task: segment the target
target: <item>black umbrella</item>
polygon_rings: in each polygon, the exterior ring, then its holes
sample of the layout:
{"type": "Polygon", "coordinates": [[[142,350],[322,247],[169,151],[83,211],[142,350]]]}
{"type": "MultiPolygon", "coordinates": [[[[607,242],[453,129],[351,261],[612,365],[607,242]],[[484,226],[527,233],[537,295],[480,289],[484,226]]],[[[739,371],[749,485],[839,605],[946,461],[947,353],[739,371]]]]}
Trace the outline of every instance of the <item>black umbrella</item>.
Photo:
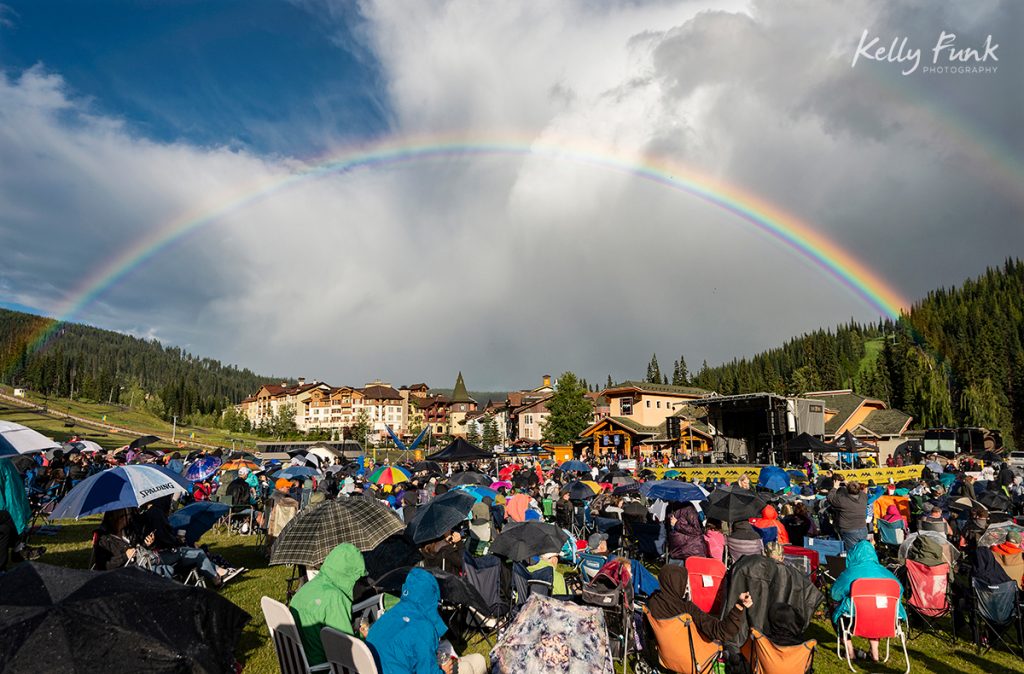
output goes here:
{"type": "MultiPolygon", "coordinates": [[[[487,603],[476,589],[458,576],[442,570],[430,568],[426,570],[434,576],[438,583],[442,602],[456,606],[468,606],[486,614],[489,610],[487,603]]],[[[406,577],[413,567],[403,567],[394,570],[373,581],[373,585],[377,591],[399,596],[406,577]]]]}
{"type": "Polygon", "coordinates": [[[444,472],[440,464],[434,461],[420,461],[412,464],[412,470],[415,474],[421,472],[439,475],[444,472]]]}
{"type": "Polygon", "coordinates": [[[425,505],[419,508],[415,516],[405,529],[407,534],[416,545],[441,538],[465,520],[476,502],[476,498],[468,492],[463,490],[453,490],[435,498],[425,505]]]}
{"type": "Polygon", "coordinates": [[[233,672],[233,651],[249,615],[228,600],[211,591],[174,582],[132,566],[105,572],[88,571],[26,562],[0,578],[0,670],[7,672],[83,672],[87,671],[208,674],[233,672]]]}
{"type": "Polygon", "coordinates": [[[615,495],[622,495],[632,493],[639,493],[641,484],[638,482],[634,481],[630,483],[623,483],[615,486],[612,493],[615,495]]]}
{"type": "Polygon", "coordinates": [[[784,451],[791,452],[828,452],[834,450],[834,447],[815,437],[805,432],[789,440],[779,448],[784,451]]]}
{"type": "Polygon", "coordinates": [[[395,535],[387,538],[370,551],[362,553],[368,578],[378,578],[398,568],[416,565],[423,558],[417,547],[406,535],[395,535]]]}
{"type": "Polygon", "coordinates": [[[989,510],[1000,511],[1009,511],[1012,506],[1011,500],[1004,494],[998,491],[986,491],[976,497],[978,501],[989,510]]]}
{"type": "Polygon", "coordinates": [[[284,527],[274,544],[270,564],[295,564],[319,567],[332,549],[341,543],[346,542],[353,544],[362,551],[372,550],[386,538],[403,531],[403,523],[393,511],[376,500],[362,497],[349,497],[329,500],[302,510],[284,527]]]}
{"type": "Polygon", "coordinates": [[[474,471],[465,471],[453,474],[449,479],[448,483],[453,486],[464,485],[476,485],[489,486],[492,482],[491,478],[481,473],[474,471]]]}
{"type": "Polygon", "coordinates": [[[830,444],[832,448],[840,448],[844,451],[849,452],[854,452],[865,449],[875,449],[874,446],[858,439],[848,430],[840,436],[834,439],[830,444]]]}
{"type": "Polygon", "coordinates": [[[761,497],[750,491],[737,488],[718,488],[711,492],[706,504],[702,504],[702,509],[707,517],[725,522],[735,522],[758,516],[767,504],[761,497]]]}
{"type": "Polygon", "coordinates": [[[571,500],[583,500],[592,498],[597,496],[590,486],[579,481],[574,481],[565,485],[560,492],[562,494],[568,493],[571,500]]]}
{"type": "Polygon", "coordinates": [[[491,549],[491,553],[516,561],[527,560],[542,553],[559,552],[564,544],[568,539],[568,535],[556,526],[552,524],[538,521],[529,521],[506,526],[496,537],[491,549]]]}
{"type": "Polygon", "coordinates": [[[128,446],[129,449],[136,450],[146,446],[160,441],[160,438],[154,435],[145,435],[137,438],[131,442],[128,446]]]}
{"type": "Polygon", "coordinates": [[[518,470],[512,477],[512,482],[516,488],[524,489],[536,486],[540,482],[534,470],[518,470]]]}
{"type": "Polygon", "coordinates": [[[804,484],[808,482],[808,477],[805,472],[800,470],[795,469],[787,471],[787,473],[790,477],[792,483],[800,484],[804,484]]]}

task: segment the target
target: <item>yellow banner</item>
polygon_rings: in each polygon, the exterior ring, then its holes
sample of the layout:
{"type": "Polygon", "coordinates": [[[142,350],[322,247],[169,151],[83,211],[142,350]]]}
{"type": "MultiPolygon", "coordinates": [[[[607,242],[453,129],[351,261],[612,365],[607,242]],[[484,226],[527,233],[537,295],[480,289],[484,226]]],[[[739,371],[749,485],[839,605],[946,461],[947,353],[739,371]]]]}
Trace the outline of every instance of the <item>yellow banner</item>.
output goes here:
{"type": "MultiPolygon", "coordinates": [[[[681,479],[690,481],[695,478],[701,481],[709,480],[725,480],[732,483],[744,474],[748,475],[752,482],[756,483],[761,470],[765,466],[759,465],[708,464],[697,466],[688,466],[673,468],[654,468],[654,472],[661,478],[667,471],[676,471],[681,479]]],[[[862,469],[838,470],[833,471],[834,475],[839,475],[849,481],[856,480],[862,482],[873,480],[877,484],[887,483],[890,477],[897,482],[904,479],[920,477],[923,466],[919,465],[898,467],[881,467],[862,469]]]]}

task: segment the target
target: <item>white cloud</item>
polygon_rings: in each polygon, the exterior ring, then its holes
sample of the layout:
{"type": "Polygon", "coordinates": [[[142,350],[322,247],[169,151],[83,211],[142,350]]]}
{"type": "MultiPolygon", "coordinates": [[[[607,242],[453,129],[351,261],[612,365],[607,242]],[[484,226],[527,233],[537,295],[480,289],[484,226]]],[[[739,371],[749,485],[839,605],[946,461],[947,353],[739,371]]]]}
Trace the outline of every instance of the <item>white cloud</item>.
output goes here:
{"type": "MultiPolygon", "coordinates": [[[[526,157],[474,156],[395,165],[308,180],[225,215],[161,253],[88,306],[82,317],[109,327],[155,334],[193,350],[261,370],[358,384],[373,376],[446,385],[458,368],[475,388],[528,385],[543,371],[575,370],[594,380],[638,374],[653,350],[667,362],[684,352],[692,367],[772,346],[796,333],[874,312],[818,269],[725,211],[685,194],[615,171],[545,155],[526,157]]],[[[362,35],[379,58],[397,135],[464,133],[541,145],[564,144],[634,157],[652,153],[747,188],[814,224],[913,294],[979,272],[985,263],[997,262],[1020,231],[1012,228],[1013,205],[980,171],[963,175],[960,146],[938,134],[913,99],[882,93],[877,73],[850,69],[846,58],[865,22],[883,29],[906,19],[886,15],[886,4],[660,2],[594,6],[590,3],[368,2],[362,4],[362,35]],[[981,199],[986,207],[968,236],[956,224],[975,212],[981,199]]],[[[69,96],[59,76],[37,69],[0,80],[0,243],[17,257],[0,271],[2,298],[48,310],[115,252],[183,214],[221,206],[231,195],[287,179],[302,163],[221,148],[155,143],[133,134],[126,122],[90,114],[89,102],[69,96]]],[[[957,80],[945,80],[938,95],[936,106],[956,103],[957,80]]],[[[325,2],[325,21],[342,16],[325,2]]]]}

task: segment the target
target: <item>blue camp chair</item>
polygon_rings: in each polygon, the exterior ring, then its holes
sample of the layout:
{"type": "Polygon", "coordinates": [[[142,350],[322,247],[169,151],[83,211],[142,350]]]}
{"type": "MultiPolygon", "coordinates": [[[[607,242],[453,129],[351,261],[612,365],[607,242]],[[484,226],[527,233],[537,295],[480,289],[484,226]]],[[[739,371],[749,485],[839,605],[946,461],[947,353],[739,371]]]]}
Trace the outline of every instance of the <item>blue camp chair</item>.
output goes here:
{"type": "Polygon", "coordinates": [[[606,557],[596,554],[584,552],[578,555],[579,563],[579,570],[584,582],[589,582],[595,577],[607,560],[606,557]]]}
{"type": "Polygon", "coordinates": [[[1003,643],[1012,654],[1021,655],[1024,648],[1024,628],[1022,624],[1021,609],[1017,601],[1017,586],[1015,581],[1010,581],[996,585],[989,585],[978,579],[972,578],[972,625],[976,646],[981,653],[983,646],[982,637],[985,637],[984,652],[990,650],[997,640],[1003,643]],[[1012,627],[1015,631],[1016,648],[1005,637],[1012,627]]]}
{"type": "Polygon", "coordinates": [[[845,556],[845,549],[842,540],[821,538],[805,537],[804,547],[817,551],[821,557],[840,557],[845,556]]]}

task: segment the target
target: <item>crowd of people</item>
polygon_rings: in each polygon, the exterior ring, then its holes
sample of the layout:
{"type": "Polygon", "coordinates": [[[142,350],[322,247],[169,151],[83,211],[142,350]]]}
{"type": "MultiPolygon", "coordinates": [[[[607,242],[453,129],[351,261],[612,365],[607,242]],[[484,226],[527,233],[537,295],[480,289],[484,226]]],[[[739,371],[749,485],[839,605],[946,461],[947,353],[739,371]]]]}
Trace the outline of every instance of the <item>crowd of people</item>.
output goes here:
{"type": "MultiPolygon", "coordinates": [[[[469,579],[467,564],[495,556],[502,565],[501,593],[510,607],[522,603],[513,577],[518,561],[530,578],[545,578],[546,594],[568,601],[583,602],[587,587],[610,565],[626,565],[629,575],[650,577],[632,588],[633,607],[648,613],[635,656],[656,666],[661,642],[651,625],[688,613],[701,640],[723,644],[722,662],[731,671],[746,671],[743,647],[753,626],[779,647],[803,643],[816,612],[837,624],[852,615],[851,586],[859,579],[893,579],[908,591],[907,560],[930,567],[947,566],[951,601],[967,609],[974,577],[989,583],[1024,582],[1020,528],[1014,523],[1024,501],[1022,478],[1006,463],[979,465],[972,459],[928,462],[913,479],[862,483],[845,479],[814,460],[785,471],[784,485],[769,484],[753,471],[734,480],[674,481],[690,491],[650,490],[667,468],[623,467],[612,461],[567,465],[536,457],[501,458],[462,463],[402,462],[398,480],[377,480],[371,463],[301,455],[284,462],[263,462],[220,454],[218,463],[237,462],[235,471],[218,470],[195,481],[181,503],[214,500],[252,507],[251,528],[267,532],[278,504],[292,504],[289,517],[322,501],[364,498],[382,503],[410,528],[421,511],[452,490],[474,496],[462,519],[431,539],[414,543],[418,561],[381,615],[353,615],[353,604],[373,586],[362,551],[347,542],[336,546],[289,601],[311,666],[326,661],[319,630],[327,626],[366,641],[376,654],[383,673],[485,671],[487,662],[479,655],[456,656],[452,642],[464,647],[463,635],[449,632],[438,573],[469,579]],[[500,537],[517,523],[548,523],[564,534],[523,560],[500,554],[500,537]],[[721,563],[725,576],[713,605],[697,606],[686,568],[690,558],[721,563]],[[887,539],[883,531],[900,530],[902,546],[887,539]],[[730,508],[738,502],[747,509],[738,517],[730,508]],[[815,568],[797,562],[814,556],[815,568]]],[[[136,509],[108,510],[94,536],[92,567],[104,571],[135,563],[157,574],[178,579],[195,572],[216,588],[240,571],[207,550],[186,544],[168,521],[174,502],[165,496],[136,509]]],[[[0,569],[4,569],[10,549],[27,558],[33,548],[18,545],[28,531],[32,496],[64,492],[99,470],[138,461],[152,461],[182,475],[207,455],[55,453],[18,472],[0,462],[0,569]]],[[[847,639],[842,645],[851,659],[878,661],[879,643],[873,639],[862,649],[847,639]]],[[[492,628],[501,622],[474,609],[479,624],[492,628]]],[[[910,618],[901,602],[898,616],[910,618]]]]}

